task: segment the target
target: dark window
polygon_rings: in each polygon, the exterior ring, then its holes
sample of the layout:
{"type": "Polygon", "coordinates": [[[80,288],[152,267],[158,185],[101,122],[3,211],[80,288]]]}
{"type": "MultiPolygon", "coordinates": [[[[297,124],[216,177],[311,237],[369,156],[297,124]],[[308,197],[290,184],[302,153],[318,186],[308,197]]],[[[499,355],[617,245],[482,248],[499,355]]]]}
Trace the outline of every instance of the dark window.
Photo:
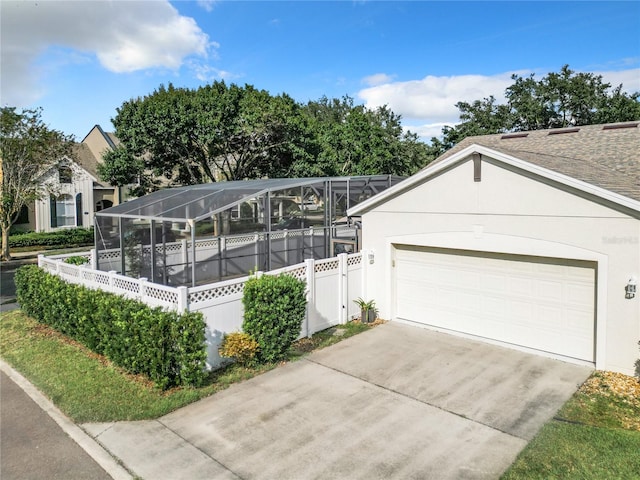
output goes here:
{"type": "Polygon", "coordinates": [[[13,223],[18,224],[25,224],[29,223],[29,211],[27,206],[22,206],[20,210],[19,214],[15,222],[13,223]]]}
{"type": "Polygon", "coordinates": [[[96,203],[96,210],[97,212],[107,208],[109,208],[113,206],[113,202],[109,200],[104,199],[97,202],[96,203]]]}
{"type": "Polygon", "coordinates": [[[72,183],[72,171],[70,167],[66,166],[61,166],[58,171],[59,175],[59,182],[62,184],[68,184],[72,183]]]}

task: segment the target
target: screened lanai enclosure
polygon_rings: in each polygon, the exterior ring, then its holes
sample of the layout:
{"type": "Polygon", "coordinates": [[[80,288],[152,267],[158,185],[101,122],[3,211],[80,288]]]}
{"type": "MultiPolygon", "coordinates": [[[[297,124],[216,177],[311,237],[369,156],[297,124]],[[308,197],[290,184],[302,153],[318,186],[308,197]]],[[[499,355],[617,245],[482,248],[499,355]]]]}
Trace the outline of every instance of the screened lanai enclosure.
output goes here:
{"type": "Polygon", "coordinates": [[[348,209],[399,182],[403,177],[385,175],[320,178],[274,179],[222,182],[164,189],[96,213],[95,224],[95,243],[97,268],[104,271],[113,271],[132,277],[145,278],[155,283],[177,286],[195,286],[245,275],[256,270],[268,271],[302,262],[307,259],[321,259],[339,254],[359,251],[361,235],[359,219],[346,218],[348,209]]]}

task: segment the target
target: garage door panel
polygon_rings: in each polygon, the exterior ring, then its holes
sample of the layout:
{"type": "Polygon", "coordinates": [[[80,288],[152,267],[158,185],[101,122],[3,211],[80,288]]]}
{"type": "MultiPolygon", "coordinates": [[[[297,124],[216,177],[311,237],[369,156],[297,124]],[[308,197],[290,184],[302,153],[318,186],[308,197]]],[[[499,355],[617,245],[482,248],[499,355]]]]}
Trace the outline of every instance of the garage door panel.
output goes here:
{"type": "Polygon", "coordinates": [[[555,263],[551,260],[486,254],[450,253],[425,249],[400,249],[396,250],[396,317],[403,319],[483,337],[589,361],[594,360],[594,326],[595,270],[591,264],[575,262],[555,263]]]}

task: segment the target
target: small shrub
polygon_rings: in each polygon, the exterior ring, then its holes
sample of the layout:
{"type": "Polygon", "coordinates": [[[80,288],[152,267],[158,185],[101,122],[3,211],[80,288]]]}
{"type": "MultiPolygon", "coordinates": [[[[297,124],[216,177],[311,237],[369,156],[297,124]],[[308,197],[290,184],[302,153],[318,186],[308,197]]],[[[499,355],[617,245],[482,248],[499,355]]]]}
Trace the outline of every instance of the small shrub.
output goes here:
{"type": "Polygon", "coordinates": [[[243,298],[244,312],[243,331],[249,334],[259,345],[258,359],[263,362],[272,362],[280,360],[285,357],[291,345],[299,336],[306,309],[305,283],[288,275],[264,275],[260,277],[252,277],[245,283],[243,298]]]}
{"type": "Polygon", "coordinates": [[[84,265],[88,263],[88,259],[86,257],[82,256],[72,256],[64,259],[64,262],[68,264],[75,265],[84,265]]]}
{"type": "Polygon", "coordinates": [[[255,363],[259,349],[259,345],[249,334],[242,332],[234,332],[225,335],[219,350],[220,356],[233,359],[239,364],[245,366],[249,366],[255,363]]]}

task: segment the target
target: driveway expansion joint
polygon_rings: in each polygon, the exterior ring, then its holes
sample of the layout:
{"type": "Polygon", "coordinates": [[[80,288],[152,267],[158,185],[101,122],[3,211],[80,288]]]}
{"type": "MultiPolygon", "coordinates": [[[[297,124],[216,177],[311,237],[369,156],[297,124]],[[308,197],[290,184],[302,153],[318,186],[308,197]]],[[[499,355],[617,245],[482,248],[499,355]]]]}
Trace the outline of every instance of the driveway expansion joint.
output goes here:
{"type": "Polygon", "coordinates": [[[225,470],[232,474],[239,480],[246,480],[226,465],[221,462],[212,456],[204,450],[191,442],[187,439],[174,430],[164,423],[159,419],[153,420],[164,428],[201,453],[212,461],[220,466],[225,470]]]}
{"type": "Polygon", "coordinates": [[[369,384],[386,391],[402,397],[439,410],[444,412],[485,427],[513,438],[529,442],[529,440],[513,434],[486,423],[479,421],[467,416],[431,403],[427,402],[385,386],[362,378],[358,376],[313,360],[305,357],[303,360],[345,375],[365,383],[369,384]]]}

